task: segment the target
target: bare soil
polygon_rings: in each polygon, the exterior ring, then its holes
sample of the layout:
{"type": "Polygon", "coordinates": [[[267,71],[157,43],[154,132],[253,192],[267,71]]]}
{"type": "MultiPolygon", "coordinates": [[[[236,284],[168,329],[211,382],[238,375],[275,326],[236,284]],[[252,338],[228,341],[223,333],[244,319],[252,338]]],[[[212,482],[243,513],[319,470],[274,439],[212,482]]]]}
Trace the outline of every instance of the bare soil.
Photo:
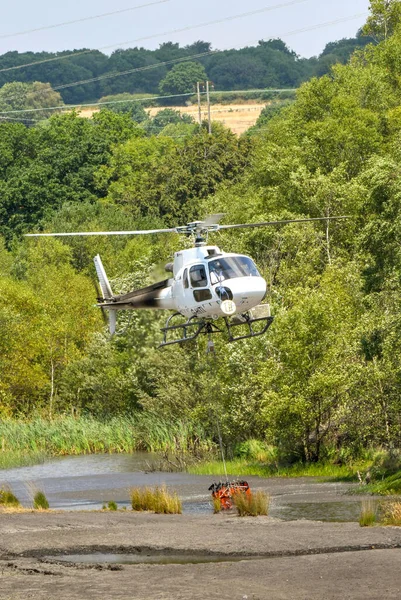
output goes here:
{"type": "Polygon", "coordinates": [[[357,523],[326,523],[314,521],[281,521],[270,517],[240,518],[230,514],[208,515],[158,515],[130,512],[70,512],[0,514],[0,598],[10,600],[29,599],[97,599],[186,600],[190,599],[247,600],[332,600],[359,599],[364,600],[397,599],[401,598],[401,528],[391,527],[360,528],[357,523]],[[215,554],[244,559],[239,562],[223,562],[196,564],[138,565],[63,564],[56,559],[59,554],[86,554],[95,552],[124,553],[142,552],[183,553],[190,556],[194,553],[215,554]],[[49,562],[48,556],[56,556],[49,562]]]}

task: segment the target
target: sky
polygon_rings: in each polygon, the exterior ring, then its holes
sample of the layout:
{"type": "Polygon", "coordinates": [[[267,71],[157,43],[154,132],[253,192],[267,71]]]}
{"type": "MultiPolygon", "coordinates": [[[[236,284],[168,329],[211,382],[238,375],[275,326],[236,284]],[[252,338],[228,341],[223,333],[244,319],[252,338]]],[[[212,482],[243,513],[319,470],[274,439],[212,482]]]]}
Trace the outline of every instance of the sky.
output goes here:
{"type": "Polygon", "coordinates": [[[0,55],[10,51],[57,51],[83,48],[100,49],[107,54],[118,48],[141,46],[153,50],[166,41],[178,42],[181,46],[200,40],[211,42],[213,49],[237,48],[254,45],[261,39],[280,38],[301,57],[308,57],[320,54],[328,42],[355,36],[357,31],[364,23],[368,14],[369,0],[250,0],[245,3],[238,0],[203,0],[199,3],[192,0],[116,0],[112,3],[108,0],[69,0],[66,4],[47,0],[22,0],[7,3],[7,9],[3,11],[0,28],[0,55]],[[125,11],[116,14],[45,29],[51,26],[116,11],[125,11]],[[238,18],[231,18],[243,14],[238,18]]]}

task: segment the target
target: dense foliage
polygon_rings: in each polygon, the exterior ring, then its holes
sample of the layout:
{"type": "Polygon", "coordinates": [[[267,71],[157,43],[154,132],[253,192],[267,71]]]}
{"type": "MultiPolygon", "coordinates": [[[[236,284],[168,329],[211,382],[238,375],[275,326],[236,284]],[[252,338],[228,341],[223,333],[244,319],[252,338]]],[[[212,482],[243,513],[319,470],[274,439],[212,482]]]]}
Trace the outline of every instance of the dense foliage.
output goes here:
{"type": "Polygon", "coordinates": [[[157,413],[163,419],[201,425],[208,436],[216,437],[217,417],[227,446],[255,437],[274,445],[282,455],[314,461],[330,457],[342,463],[375,445],[392,450],[401,446],[400,413],[401,353],[401,175],[400,171],[401,109],[400,57],[401,53],[401,24],[393,24],[381,41],[356,51],[348,65],[334,65],[329,74],[301,85],[296,101],[273,114],[264,114],[259,125],[240,140],[216,123],[211,134],[170,115],[157,132],[133,121],[130,115],[102,111],[89,121],[74,114],[55,116],[35,127],[4,123],[0,127],[0,226],[5,240],[0,252],[0,412],[1,417],[67,414],[89,414],[103,417],[157,413]],[[22,240],[19,234],[37,228],[65,230],[125,229],[178,224],[213,212],[225,212],[225,222],[245,222],[306,216],[349,215],[348,220],[324,225],[309,224],[221,233],[217,242],[223,249],[244,252],[254,257],[267,280],[275,322],[266,336],[229,345],[224,339],[216,341],[216,357],[205,356],[205,341],[160,351],[156,349],[165,315],[148,310],[120,316],[120,334],[110,340],[94,303],[92,256],[99,251],[117,292],[149,283],[153,267],[189,241],[171,237],[22,240]]]}

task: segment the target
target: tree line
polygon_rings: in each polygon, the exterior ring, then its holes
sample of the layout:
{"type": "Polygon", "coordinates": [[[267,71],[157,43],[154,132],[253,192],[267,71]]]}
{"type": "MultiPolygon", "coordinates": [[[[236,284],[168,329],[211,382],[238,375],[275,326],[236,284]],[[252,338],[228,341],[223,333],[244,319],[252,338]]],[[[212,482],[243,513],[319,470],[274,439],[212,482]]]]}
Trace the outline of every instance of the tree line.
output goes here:
{"type": "MultiPolygon", "coordinates": [[[[401,318],[401,203],[400,140],[401,136],[400,19],[379,13],[373,4],[369,24],[375,27],[376,42],[356,51],[347,65],[334,64],[329,74],[301,85],[295,101],[272,112],[269,106],[256,127],[240,138],[215,122],[212,131],[172,118],[161,122],[158,129],[142,126],[129,115],[102,110],[90,121],[75,114],[57,115],[33,127],[0,123],[0,226],[3,238],[0,256],[0,417],[4,418],[62,414],[92,414],[100,417],[147,412],[201,426],[212,436],[216,434],[216,416],[226,445],[257,437],[275,445],[285,457],[312,461],[327,458],[342,462],[360,456],[368,447],[400,448],[401,318]],[[175,236],[121,238],[23,239],[21,234],[36,229],[67,231],[169,227],[222,211],[227,224],[306,217],[347,215],[349,219],[323,224],[293,224],[271,228],[220,232],[212,241],[225,250],[252,255],[268,283],[268,297],[275,320],[267,336],[230,344],[217,337],[215,359],[206,354],[206,340],[160,351],[157,347],[166,315],[146,310],[120,315],[119,334],[110,339],[95,304],[93,256],[99,252],[117,294],[151,282],[155,266],[191,242],[175,236]]],[[[386,11],[400,4],[385,2],[386,11]]]]}
{"type": "MultiPolygon", "coordinates": [[[[149,50],[139,47],[115,50],[109,57],[98,50],[80,49],[55,53],[47,52],[24,52],[10,51],[0,56],[0,87],[11,82],[29,83],[40,82],[50,84],[52,88],[60,88],[60,95],[65,103],[73,104],[97,101],[100,97],[125,93],[179,93],[180,79],[169,74],[177,67],[173,61],[186,61],[198,68],[195,79],[208,79],[213,82],[216,90],[237,90],[261,88],[295,88],[313,76],[326,74],[330,67],[337,62],[345,63],[356,48],[361,47],[373,40],[360,32],[356,38],[346,39],[328,44],[320,56],[308,59],[300,58],[280,39],[261,41],[256,46],[213,52],[210,42],[198,41],[182,47],[177,43],[168,42],[161,44],[157,50],[149,50]],[[73,82],[83,82],[77,86],[62,88],[73,82]],[[123,75],[113,76],[130,70],[134,71],[123,75]],[[101,77],[96,81],[84,82],[101,77]]],[[[184,91],[195,91],[192,80],[189,89],[184,91]]]]}

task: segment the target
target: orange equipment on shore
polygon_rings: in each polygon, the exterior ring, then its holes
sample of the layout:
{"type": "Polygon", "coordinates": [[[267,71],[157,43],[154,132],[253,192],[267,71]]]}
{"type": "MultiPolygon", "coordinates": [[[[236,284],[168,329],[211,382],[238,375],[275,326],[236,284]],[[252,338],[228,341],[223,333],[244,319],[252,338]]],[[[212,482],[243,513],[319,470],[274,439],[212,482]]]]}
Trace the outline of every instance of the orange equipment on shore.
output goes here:
{"type": "Polygon", "coordinates": [[[249,485],[246,481],[235,481],[233,482],[224,482],[214,483],[208,488],[212,493],[213,498],[217,498],[220,500],[221,508],[225,510],[232,508],[233,504],[232,498],[236,494],[243,493],[247,495],[247,496],[251,496],[251,491],[249,485]]]}

